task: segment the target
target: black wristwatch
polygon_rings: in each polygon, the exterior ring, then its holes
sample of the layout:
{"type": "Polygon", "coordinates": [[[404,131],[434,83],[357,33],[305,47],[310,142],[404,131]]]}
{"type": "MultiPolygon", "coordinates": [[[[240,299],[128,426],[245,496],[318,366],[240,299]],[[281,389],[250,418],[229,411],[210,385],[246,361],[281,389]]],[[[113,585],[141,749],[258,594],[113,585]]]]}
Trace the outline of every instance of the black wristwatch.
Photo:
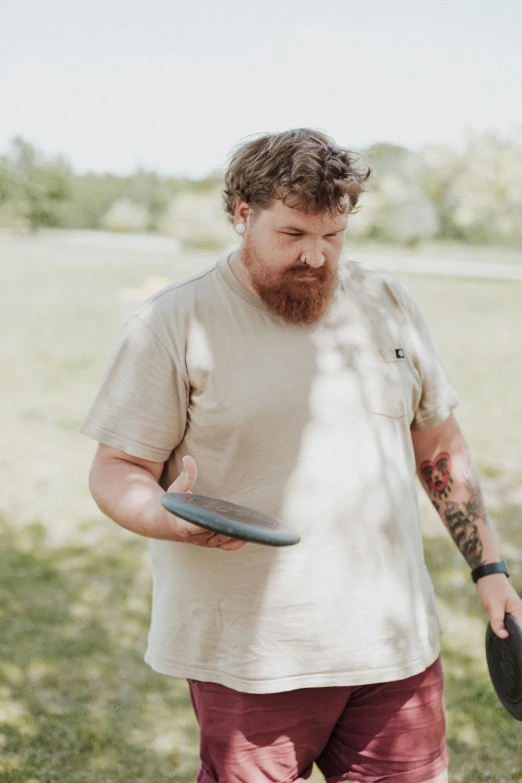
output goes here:
{"type": "Polygon", "coordinates": [[[506,561],[502,559],[502,561],[481,565],[472,570],[471,574],[474,584],[481,578],[494,573],[502,573],[509,577],[509,573],[506,561]]]}

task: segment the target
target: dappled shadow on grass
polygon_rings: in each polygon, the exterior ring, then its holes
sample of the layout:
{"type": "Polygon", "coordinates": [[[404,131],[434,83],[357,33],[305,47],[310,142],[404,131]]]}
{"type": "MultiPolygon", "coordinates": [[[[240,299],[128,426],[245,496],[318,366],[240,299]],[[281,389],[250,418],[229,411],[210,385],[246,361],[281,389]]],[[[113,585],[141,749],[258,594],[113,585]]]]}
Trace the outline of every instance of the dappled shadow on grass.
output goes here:
{"type": "Polygon", "coordinates": [[[521,745],[522,741],[522,726],[505,712],[494,691],[484,666],[475,658],[447,644],[443,644],[443,655],[448,729],[448,743],[451,749],[450,776],[451,783],[476,783],[486,781],[521,783],[522,775],[521,745]]]}
{"type": "MultiPolygon", "coordinates": [[[[175,781],[193,783],[197,771],[199,735],[185,682],[155,674],[142,661],[149,620],[150,600],[147,545],[144,540],[126,533],[110,523],[94,522],[67,546],[49,547],[43,526],[16,529],[0,519],[0,743],[0,778],[3,783],[100,783],[175,781]]],[[[492,687],[485,662],[484,637],[487,618],[478,601],[467,567],[450,538],[426,540],[426,559],[435,584],[445,626],[442,639],[452,783],[522,781],[522,726],[503,710],[492,687]]],[[[518,507],[507,503],[494,511],[500,536],[513,547],[509,558],[515,588],[522,591],[521,564],[522,543],[518,507]]]]}
{"type": "Polygon", "coordinates": [[[198,733],[186,682],[154,674],[142,661],[149,619],[149,583],[146,541],[118,530],[109,521],[93,547],[75,543],[53,549],[46,544],[45,530],[37,524],[17,531],[4,520],[0,520],[0,731],[2,746],[0,777],[3,783],[24,783],[29,779],[43,783],[78,783],[175,780],[193,782],[198,765],[198,733]]]}
{"type": "MultiPolygon", "coordinates": [[[[522,779],[522,723],[515,720],[504,710],[497,697],[489,676],[485,654],[485,634],[488,618],[479,601],[466,564],[449,537],[442,539],[429,539],[425,544],[425,556],[434,584],[440,607],[443,628],[442,649],[448,729],[448,743],[451,749],[450,776],[451,783],[483,783],[487,781],[520,783],[522,779]]],[[[496,526],[500,539],[510,544],[509,562],[512,572],[511,580],[517,592],[522,593],[521,563],[522,553],[519,509],[507,503],[495,511],[496,526]]]]}

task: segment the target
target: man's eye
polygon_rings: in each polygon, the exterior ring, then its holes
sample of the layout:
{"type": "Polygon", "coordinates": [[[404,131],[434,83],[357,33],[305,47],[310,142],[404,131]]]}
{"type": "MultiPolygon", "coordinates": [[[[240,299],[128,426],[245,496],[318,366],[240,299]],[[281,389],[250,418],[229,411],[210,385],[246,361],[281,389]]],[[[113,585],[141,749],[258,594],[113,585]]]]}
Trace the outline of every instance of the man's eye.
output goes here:
{"type": "MultiPolygon", "coordinates": [[[[297,237],[301,237],[303,235],[299,233],[281,232],[282,233],[289,236],[297,237]]],[[[334,233],[329,235],[325,235],[329,238],[334,238],[340,236],[342,232],[337,232],[339,233],[334,233]]]]}

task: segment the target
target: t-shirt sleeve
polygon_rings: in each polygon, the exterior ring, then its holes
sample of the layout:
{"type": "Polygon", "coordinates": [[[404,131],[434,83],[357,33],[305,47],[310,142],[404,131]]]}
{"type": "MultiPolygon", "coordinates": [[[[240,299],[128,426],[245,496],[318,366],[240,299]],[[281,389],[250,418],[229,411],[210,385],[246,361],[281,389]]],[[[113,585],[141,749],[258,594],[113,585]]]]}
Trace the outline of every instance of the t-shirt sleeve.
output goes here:
{"type": "Polygon", "coordinates": [[[419,374],[421,385],[420,395],[411,425],[412,430],[423,430],[432,428],[444,422],[450,415],[459,402],[459,397],[449,378],[439,355],[428,327],[417,305],[405,287],[403,285],[403,292],[406,297],[406,305],[410,327],[414,363],[419,374]]]}
{"type": "Polygon", "coordinates": [[[142,321],[138,314],[128,320],[123,329],[117,346],[110,359],[99,391],[80,430],[84,434],[104,444],[133,456],[157,462],[165,462],[182,439],[186,428],[189,383],[184,360],[184,349],[177,352],[162,343],[147,324],[142,321]]]}

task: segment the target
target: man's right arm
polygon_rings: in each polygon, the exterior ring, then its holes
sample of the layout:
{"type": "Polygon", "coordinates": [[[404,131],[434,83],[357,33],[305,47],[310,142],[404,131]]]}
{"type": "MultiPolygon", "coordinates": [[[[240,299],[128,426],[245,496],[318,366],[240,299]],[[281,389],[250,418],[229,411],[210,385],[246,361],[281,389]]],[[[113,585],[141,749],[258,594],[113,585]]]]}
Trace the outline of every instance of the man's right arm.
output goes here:
{"type": "MultiPolygon", "coordinates": [[[[164,464],[139,458],[100,443],[92,465],[89,477],[89,487],[92,495],[101,511],[121,526],[140,535],[151,538],[190,543],[200,546],[233,550],[241,548],[245,542],[208,531],[171,514],[160,504],[164,491],[159,483],[164,464]]],[[[197,469],[193,458],[186,456],[183,460],[184,470],[168,488],[169,492],[189,492],[196,481],[197,469]]]]}
{"type": "Polygon", "coordinates": [[[138,458],[100,443],[92,465],[89,477],[89,488],[94,499],[103,513],[125,528],[143,536],[160,539],[177,540],[177,519],[168,513],[161,505],[161,498],[164,493],[158,482],[163,469],[163,464],[138,458]]]}

